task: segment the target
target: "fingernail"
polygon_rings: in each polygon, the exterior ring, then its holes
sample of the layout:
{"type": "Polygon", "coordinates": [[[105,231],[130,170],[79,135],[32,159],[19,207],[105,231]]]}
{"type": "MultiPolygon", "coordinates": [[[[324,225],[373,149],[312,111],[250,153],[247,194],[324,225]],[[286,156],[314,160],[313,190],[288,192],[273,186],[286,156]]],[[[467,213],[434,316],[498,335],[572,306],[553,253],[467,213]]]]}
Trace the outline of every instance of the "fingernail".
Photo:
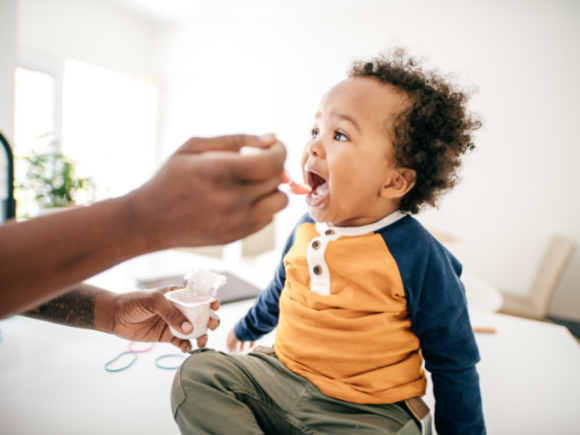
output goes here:
{"type": "Polygon", "coordinates": [[[190,342],[187,346],[186,351],[187,352],[191,351],[192,349],[192,345],[190,342]]]}
{"type": "Polygon", "coordinates": [[[266,134],[258,136],[258,139],[263,142],[268,142],[266,143],[273,142],[275,139],[275,135],[272,133],[268,133],[270,134],[266,134]]]}
{"type": "Polygon", "coordinates": [[[182,331],[186,333],[188,333],[192,331],[193,329],[193,327],[191,323],[187,322],[183,322],[181,326],[182,331]]]}

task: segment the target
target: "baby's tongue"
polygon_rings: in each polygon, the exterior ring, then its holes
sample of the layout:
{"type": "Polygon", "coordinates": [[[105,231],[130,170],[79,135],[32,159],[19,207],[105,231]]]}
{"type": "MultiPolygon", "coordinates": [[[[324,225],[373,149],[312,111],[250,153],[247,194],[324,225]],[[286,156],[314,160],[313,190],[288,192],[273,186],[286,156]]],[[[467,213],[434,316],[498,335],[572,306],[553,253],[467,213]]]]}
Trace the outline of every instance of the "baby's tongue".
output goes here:
{"type": "Polygon", "coordinates": [[[319,186],[306,196],[306,200],[307,204],[312,207],[318,207],[322,204],[329,193],[329,187],[327,181],[319,186]]]}
{"type": "Polygon", "coordinates": [[[316,195],[322,197],[326,196],[328,194],[329,190],[329,186],[327,182],[324,182],[324,183],[318,186],[317,187],[315,191],[316,195]]]}

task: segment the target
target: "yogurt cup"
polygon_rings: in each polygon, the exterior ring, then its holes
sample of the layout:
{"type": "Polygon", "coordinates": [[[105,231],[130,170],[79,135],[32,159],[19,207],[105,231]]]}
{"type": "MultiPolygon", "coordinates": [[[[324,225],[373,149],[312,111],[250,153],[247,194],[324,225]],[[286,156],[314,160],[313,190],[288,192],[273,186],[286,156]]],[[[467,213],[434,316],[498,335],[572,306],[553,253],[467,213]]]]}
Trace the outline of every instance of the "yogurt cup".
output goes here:
{"type": "Polygon", "coordinates": [[[210,306],[217,298],[207,295],[196,293],[188,289],[181,289],[165,293],[164,296],[177,308],[184,314],[193,326],[193,331],[188,335],[184,335],[173,328],[169,326],[172,333],[175,337],[188,340],[194,340],[206,334],[208,329],[208,324],[210,317],[210,306]]]}

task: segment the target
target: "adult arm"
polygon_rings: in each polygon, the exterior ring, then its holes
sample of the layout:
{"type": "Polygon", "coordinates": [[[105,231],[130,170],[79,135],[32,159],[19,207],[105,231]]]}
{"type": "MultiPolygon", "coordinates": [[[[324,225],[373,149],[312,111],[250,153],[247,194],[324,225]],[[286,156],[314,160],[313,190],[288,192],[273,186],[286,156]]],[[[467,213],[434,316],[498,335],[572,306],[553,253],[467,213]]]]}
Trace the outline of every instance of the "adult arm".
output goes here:
{"type": "Polygon", "coordinates": [[[77,286],[83,280],[132,257],[159,250],[182,246],[202,246],[228,243],[255,232],[270,222],[274,214],[287,204],[287,197],[276,189],[282,179],[285,148],[271,135],[262,138],[238,135],[206,139],[192,139],[185,143],[167,162],[154,178],[140,188],[123,197],[105,201],[90,206],[0,227],[0,317],[10,313],[20,313],[77,286]],[[258,155],[242,156],[238,151],[244,146],[262,147],[264,151],[258,155]]]}
{"type": "MultiPolygon", "coordinates": [[[[191,343],[187,340],[179,339],[171,334],[169,325],[186,334],[191,333],[193,326],[178,309],[177,309],[162,295],[179,287],[169,287],[148,291],[138,291],[122,294],[115,294],[103,289],[84,283],[75,289],[59,296],[23,314],[28,317],[74,327],[90,329],[113,334],[132,341],[153,342],[169,342],[179,348],[184,352],[191,350],[191,343]]],[[[216,315],[210,319],[209,326],[210,330],[215,330],[219,325],[219,319],[216,315]]],[[[198,348],[207,345],[207,334],[197,340],[198,348]]],[[[215,301],[211,307],[214,311],[219,309],[219,301],[215,301]]]]}

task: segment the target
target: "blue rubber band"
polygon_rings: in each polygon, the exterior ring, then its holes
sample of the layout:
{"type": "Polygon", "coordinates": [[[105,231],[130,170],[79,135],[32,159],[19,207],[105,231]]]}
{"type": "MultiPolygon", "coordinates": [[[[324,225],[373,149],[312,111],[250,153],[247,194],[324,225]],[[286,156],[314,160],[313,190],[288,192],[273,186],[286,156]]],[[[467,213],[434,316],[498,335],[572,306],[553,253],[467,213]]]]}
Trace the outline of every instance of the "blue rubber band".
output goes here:
{"type": "Polygon", "coordinates": [[[168,370],[174,370],[178,369],[181,365],[181,364],[177,366],[173,367],[169,367],[160,365],[159,361],[166,358],[175,357],[181,358],[184,360],[187,358],[183,355],[177,354],[168,354],[170,355],[165,355],[158,357],[155,361],[155,366],[161,369],[168,370]]]}
{"type": "Polygon", "coordinates": [[[117,357],[110,361],[106,363],[104,367],[106,371],[111,372],[117,372],[125,370],[131,366],[136,360],[138,355],[134,352],[125,351],[118,355],[117,357]],[[118,369],[109,369],[108,366],[113,363],[126,354],[130,354],[134,356],[133,360],[128,364],[125,366],[118,369]]]}

